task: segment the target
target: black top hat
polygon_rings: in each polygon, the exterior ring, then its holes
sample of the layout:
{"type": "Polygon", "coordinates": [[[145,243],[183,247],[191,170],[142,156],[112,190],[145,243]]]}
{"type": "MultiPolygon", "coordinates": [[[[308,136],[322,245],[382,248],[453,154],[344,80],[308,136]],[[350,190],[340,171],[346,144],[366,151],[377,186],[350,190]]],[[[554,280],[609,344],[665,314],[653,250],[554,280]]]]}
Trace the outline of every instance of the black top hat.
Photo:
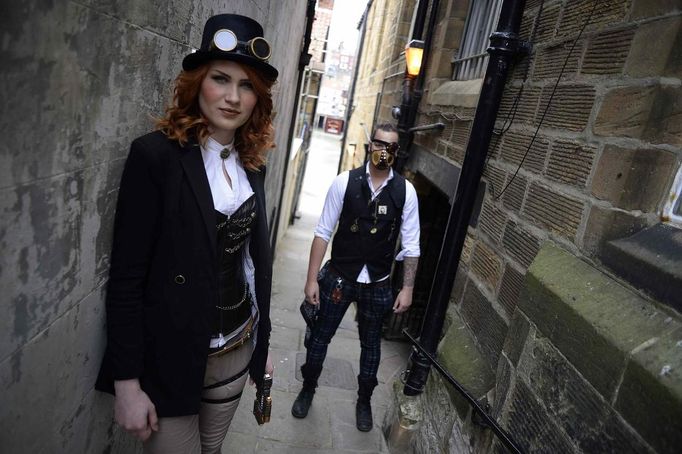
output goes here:
{"type": "Polygon", "coordinates": [[[248,65],[262,72],[267,79],[276,80],[278,75],[277,69],[267,63],[270,56],[270,45],[263,37],[263,30],[261,25],[256,21],[248,17],[234,14],[222,14],[210,17],[204,27],[200,49],[186,56],[182,64],[184,70],[192,70],[211,60],[221,59],[234,61],[248,65]]]}

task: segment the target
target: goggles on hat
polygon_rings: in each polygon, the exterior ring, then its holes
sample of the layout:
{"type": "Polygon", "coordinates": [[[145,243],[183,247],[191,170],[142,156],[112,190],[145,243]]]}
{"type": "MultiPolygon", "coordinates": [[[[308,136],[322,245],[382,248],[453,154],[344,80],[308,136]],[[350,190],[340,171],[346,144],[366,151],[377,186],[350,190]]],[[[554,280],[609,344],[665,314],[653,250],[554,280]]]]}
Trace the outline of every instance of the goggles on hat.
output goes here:
{"type": "Polygon", "coordinates": [[[247,42],[239,41],[237,37],[233,31],[226,29],[221,29],[214,34],[211,46],[212,48],[227,52],[233,51],[238,48],[243,51],[256,58],[263,61],[267,61],[271,55],[271,47],[267,40],[262,37],[255,37],[247,42]]]}
{"type": "Polygon", "coordinates": [[[381,140],[375,139],[371,139],[372,151],[382,151],[384,150],[389,153],[395,155],[400,148],[399,144],[395,142],[386,142],[381,140]]]}

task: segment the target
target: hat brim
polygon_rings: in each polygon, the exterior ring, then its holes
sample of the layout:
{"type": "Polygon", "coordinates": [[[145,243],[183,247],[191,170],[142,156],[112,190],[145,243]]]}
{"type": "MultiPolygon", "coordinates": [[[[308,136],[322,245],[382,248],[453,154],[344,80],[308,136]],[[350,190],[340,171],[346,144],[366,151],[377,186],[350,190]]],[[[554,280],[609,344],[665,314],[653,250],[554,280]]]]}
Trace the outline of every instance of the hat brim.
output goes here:
{"type": "Polygon", "coordinates": [[[197,51],[186,56],[183,60],[182,65],[183,69],[187,71],[195,69],[203,64],[213,60],[229,60],[245,64],[263,73],[266,78],[273,81],[277,80],[278,74],[278,70],[266,62],[250,56],[237,53],[212,52],[197,51]]]}

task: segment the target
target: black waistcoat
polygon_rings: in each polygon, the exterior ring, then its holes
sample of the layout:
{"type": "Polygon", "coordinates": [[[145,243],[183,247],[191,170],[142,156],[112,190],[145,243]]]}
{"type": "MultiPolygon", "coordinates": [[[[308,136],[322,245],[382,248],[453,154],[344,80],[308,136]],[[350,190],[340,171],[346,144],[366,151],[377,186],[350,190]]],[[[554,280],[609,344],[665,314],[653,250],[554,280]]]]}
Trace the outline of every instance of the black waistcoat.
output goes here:
{"type": "Polygon", "coordinates": [[[366,176],[366,170],[363,166],[350,171],[339,223],[332,245],[332,263],[335,269],[348,280],[355,281],[363,266],[367,266],[371,281],[377,281],[390,273],[397,239],[399,235],[406,190],[404,177],[395,173],[387,185],[374,200],[371,200],[371,193],[366,176]]]}

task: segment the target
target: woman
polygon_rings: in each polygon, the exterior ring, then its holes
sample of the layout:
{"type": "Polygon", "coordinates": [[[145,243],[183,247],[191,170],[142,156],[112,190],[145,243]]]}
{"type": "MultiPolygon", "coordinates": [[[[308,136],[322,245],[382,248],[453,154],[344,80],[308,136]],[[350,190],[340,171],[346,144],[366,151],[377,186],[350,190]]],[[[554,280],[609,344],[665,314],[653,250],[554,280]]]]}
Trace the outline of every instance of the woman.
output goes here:
{"type": "Polygon", "coordinates": [[[96,388],[115,394],[115,421],[144,442],[145,453],[206,453],[219,452],[248,376],[261,388],[265,372],[273,373],[268,354],[270,327],[271,260],[264,196],[264,152],[273,146],[271,87],[278,76],[277,70],[267,63],[271,51],[258,22],[243,16],[225,14],[212,17],[206,22],[200,50],[183,58],[183,69],[176,81],[173,104],[158,123],[158,130],[134,140],[122,175],[116,215],[109,284],[106,298],[108,343],[96,388]]]}

